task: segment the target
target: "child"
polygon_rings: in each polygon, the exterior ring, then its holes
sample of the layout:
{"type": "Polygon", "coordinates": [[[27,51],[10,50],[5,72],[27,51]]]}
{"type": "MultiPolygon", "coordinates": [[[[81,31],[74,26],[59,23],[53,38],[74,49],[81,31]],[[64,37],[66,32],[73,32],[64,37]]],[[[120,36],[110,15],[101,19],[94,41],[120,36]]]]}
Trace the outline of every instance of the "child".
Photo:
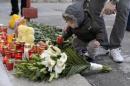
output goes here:
{"type": "MultiPolygon", "coordinates": [[[[65,13],[63,13],[63,17],[65,20],[67,24],[67,28],[63,33],[63,35],[58,36],[57,41],[57,42],[60,46],[61,44],[62,46],[63,40],[66,40],[74,34],[76,37],[75,39],[74,37],[73,43],[73,47],[77,52],[77,53],[83,57],[86,57],[84,58],[88,60],[86,61],[91,61],[90,62],[90,70],[94,71],[109,72],[112,70],[111,67],[102,65],[100,64],[92,63],[93,60],[91,59],[95,58],[96,54],[96,49],[100,47],[100,41],[101,43],[103,38],[102,38],[104,33],[103,32],[101,28],[100,30],[100,26],[97,25],[96,22],[92,22],[91,18],[88,16],[91,16],[86,13],[85,15],[83,8],[84,0],[78,0],[76,1],[71,5],[66,8],[65,13]]],[[[88,63],[88,64],[85,65],[89,65],[89,63],[89,62],[88,63]]]]}
{"type": "Polygon", "coordinates": [[[92,22],[92,20],[89,15],[89,14],[84,12],[83,8],[84,0],[79,0],[81,1],[76,1],[69,6],[67,8],[63,14],[63,17],[67,24],[67,28],[64,32],[62,36],[64,40],[66,40],[74,34],[77,37],[75,38],[74,38],[73,42],[73,46],[76,51],[81,55],[86,55],[84,56],[91,57],[91,59],[89,57],[89,61],[90,60],[94,59],[96,55],[96,49],[100,47],[100,42],[104,41],[102,39],[104,38],[102,38],[104,33],[103,32],[101,28],[100,30],[100,26],[95,23],[97,22],[92,22]]]}

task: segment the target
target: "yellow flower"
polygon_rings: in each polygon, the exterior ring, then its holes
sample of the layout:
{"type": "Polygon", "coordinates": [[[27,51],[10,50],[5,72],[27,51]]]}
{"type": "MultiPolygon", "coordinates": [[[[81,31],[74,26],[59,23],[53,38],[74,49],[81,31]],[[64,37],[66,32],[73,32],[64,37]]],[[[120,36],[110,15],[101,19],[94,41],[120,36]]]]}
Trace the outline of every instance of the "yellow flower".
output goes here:
{"type": "Polygon", "coordinates": [[[19,15],[13,14],[15,15],[12,15],[9,21],[9,27],[12,29],[14,29],[16,21],[20,19],[21,17],[19,15]]]}

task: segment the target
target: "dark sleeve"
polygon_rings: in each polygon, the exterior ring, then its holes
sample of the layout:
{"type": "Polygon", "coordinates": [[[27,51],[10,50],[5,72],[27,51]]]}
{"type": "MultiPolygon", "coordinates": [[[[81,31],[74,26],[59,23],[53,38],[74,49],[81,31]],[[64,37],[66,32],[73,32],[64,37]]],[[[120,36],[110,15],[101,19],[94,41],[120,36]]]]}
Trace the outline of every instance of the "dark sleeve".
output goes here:
{"type": "Polygon", "coordinates": [[[63,31],[62,35],[64,39],[65,40],[66,40],[70,37],[71,37],[73,33],[70,27],[67,28],[67,29],[63,31]]]}
{"type": "Polygon", "coordinates": [[[105,34],[104,30],[102,29],[100,25],[99,25],[95,22],[93,22],[92,27],[92,31],[95,35],[96,33],[96,40],[100,42],[100,43],[103,42],[103,41],[105,34]]]}

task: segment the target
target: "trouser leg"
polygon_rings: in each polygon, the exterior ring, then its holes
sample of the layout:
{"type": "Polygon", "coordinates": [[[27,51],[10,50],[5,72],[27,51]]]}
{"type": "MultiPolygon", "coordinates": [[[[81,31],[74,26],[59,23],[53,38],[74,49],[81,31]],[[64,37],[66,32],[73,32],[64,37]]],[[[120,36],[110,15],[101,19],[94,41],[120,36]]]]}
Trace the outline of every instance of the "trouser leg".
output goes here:
{"type": "Polygon", "coordinates": [[[117,5],[117,12],[115,21],[110,37],[110,43],[111,49],[117,48],[121,47],[121,43],[124,37],[124,34],[126,29],[129,12],[130,6],[130,0],[120,0],[118,4],[117,5]]]}
{"type": "Polygon", "coordinates": [[[21,0],[21,15],[23,15],[22,12],[23,8],[27,7],[26,6],[26,0],[21,0]]]}
{"type": "Polygon", "coordinates": [[[105,24],[103,17],[100,16],[101,11],[103,8],[106,1],[107,0],[90,0],[89,9],[91,10],[89,10],[91,14],[92,18],[93,16],[94,21],[96,21],[96,22],[100,27],[101,30],[102,28],[103,34],[102,38],[103,42],[102,40],[101,45],[102,46],[106,49],[108,49],[109,46],[108,37],[105,24]]]}
{"type": "Polygon", "coordinates": [[[14,14],[18,14],[19,13],[18,0],[11,0],[12,12],[14,14]]]}

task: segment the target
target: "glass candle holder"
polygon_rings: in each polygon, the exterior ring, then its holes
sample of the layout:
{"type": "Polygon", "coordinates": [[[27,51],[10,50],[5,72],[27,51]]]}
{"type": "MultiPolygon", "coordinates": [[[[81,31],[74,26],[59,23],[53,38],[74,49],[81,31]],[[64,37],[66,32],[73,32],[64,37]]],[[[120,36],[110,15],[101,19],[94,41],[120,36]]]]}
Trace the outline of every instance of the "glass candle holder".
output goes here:
{"type": "Polygon", "coordinates": [[[28,54],[29,52],[29,58],[31,61],[33,54],[34,54],[36,53],[32,50],[29,50],[28,54]]]}
{"type": "Polygon", "coordinates": [[[22,51],[16,51],[15,58],[17,60],[22,60],[22,51]]]}
{"type": "Polygon", "coordinates": [[[7,70],[9,71],[13,70],[14,66],[14,62],[11,58],[6,64],[7,70]]]}
{"type": "Polygon", "coordinates": [[[11,58],[15,58],[15,53],[16,55],[15,49],[11,49],[11,58]]]}

